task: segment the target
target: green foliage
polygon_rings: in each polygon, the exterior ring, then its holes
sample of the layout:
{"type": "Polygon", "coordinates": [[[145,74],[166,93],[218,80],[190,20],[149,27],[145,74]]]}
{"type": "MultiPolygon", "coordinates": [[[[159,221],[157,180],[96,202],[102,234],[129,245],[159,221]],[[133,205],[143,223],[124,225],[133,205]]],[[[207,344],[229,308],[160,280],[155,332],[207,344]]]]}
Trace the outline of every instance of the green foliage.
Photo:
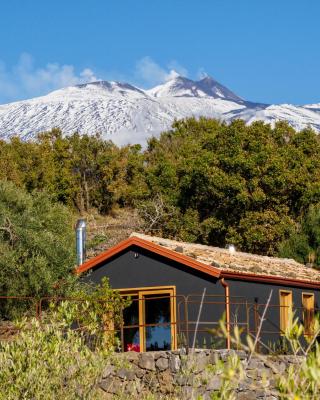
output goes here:
{"type": "MultiPolygon", "coordinates": [[[[246,384],[247,370],[251,373],[250,361],[253,356],[266,366],[272,370],[275,375],[276,380],[274,390],[272,390],[272,395],[282,400],[312,400],[320,398],[320,346],[318,342],[320,331],[320,323],[319,316],[314,316],[312,323],[307,332],[304,327],[293,313],[289,319],[289,323],[286,329],[284,338],[286,342],[285,353],[291,355],[291,361],[285,370],[279,368],[275,357],[267,357],[256,352],[256,343],[249,334],[245,343],[241,338],[241,331],[238,326],[234,326],[230,334],[227,330],[224,319],[220,321],[220,333],[225,337],[229,336],[233,346],[246,352],[246,357],[240,360],[240,356],[232,352],[227,362],[216,361],[215,365],[211,367],[212,372],[221,376],[221,384],[220,389],[212,393],[211,398],[216,400],[221,399],[237,399],[236,390],[242,383],[246,384]]],[[[267,382],[270,377],[262,375],[261,380],[256,388],[265,396],[270,395],[270,388],[267,382]]],[[[263,326],[263,318],[260,322],[260,326],[263,326]]],[[[217,331],[212,331],[212,334],[217,334],[217,331]]],[[[280,355],[278,348],[276,353],[280,355]]]]}
{"type": "Polygon", "coordinates": [[[112,330],[122,322],[122,311],[131,301],[120,296],[119,292],[111,289],[106,278],[100,285],[93,287],[83,285],[71,294],[76,297],[67,300],[50,302],[48,309],[42,315],[41,322],[36,319],[23,319],[16,322],[19,333],[9,342],[0,342],[0,400],[34,399],[99,400],[100,394],[97,385],[101,378],[104,369],[112,359],[113,351],[117,342],[116,335],[112,330]]]}
{"type": "Polygon", "coordinates": [[[222,247],[231,242],[243,250],[272,255],[277,252],[279,242],[287,238],[302,212],[320,199],[320,178],[319,174],[320,160],[320,142],[318,136],[311,130],[296,132],[285,123],[278,123],[274,128],[261,122],[256,122],[249,126],[240,120],[233,121],[230,125],[213,120],[202,118],[177,121],[172,130],[161,135],[160,139],[152,139],[145,154],[146,162],[146,179],[151,193],[150,202],[155,194],[161,195],[166,209],[176,210],[172,224],[172,217],[164,213],[157,226],[153,226],[157,231],[171,237],[217,245],[222,247]]]}
{"type": "Polygon", "coordinates": [[[0,181],[0,291],[1,295],[36,296],[40,297],[64,292],[67,283],[75,280],[75,276],[71,273],[74,266],[75,257],[74,246],[73,217],[69,210],[62,205],[53,203],[43,192],[31,195],[9,182],[0,181]],[[65,284],[59,281],[63,279],[65,284]]]}
{"type": "Polygon", "coordinates": [[[212,400],[236,400],[235,389],[237,383],[245,378],[244,368],[238,356],[234,353],[228,356],[227,360],[223,361],[223,360],[216,359],[215,363],[212,367],[211,372],[216,375],[219,375],[221,379],[221,385],[219,389],[211,393],[210,398],[212,400]]]}
{"type": "Polygon", "coordinates": [[[297,132],[286,123],[280,122],[273,126],[257,121],[249,126],[239,119],[228,124],[212,119],[188,119],[174,122],[171,130],[162,134],[159,139],[152,138],[144,152],[138,144],[120,148],[96,135],[95,136],[74,134],[65,138],[59,129],[40,134],[37,142],[24,142],[14,137],[9,143],[0,141],[0,178],[12,181],[30,192],[45,190],[55,199],[83,214],[93,208],[102,213],[108,213],[115,207],[137,207],[145,222],[145,231],[173,238],[223,247],[232,242],[241,250],[270,255],[277,254],[281,243],[281,254],[291,254],[303,262],[311,250],[317,253],[318,239],[314,240],[315,232],[300,231],[301,217],[307,213],[310,207],[320,202],[320,138],[311,128],[297,132]]]}
{"type": "Polygon", "coordinates": [[[320,322],[318,317],[314,317],[311,332],[311,336],[308,330],[307,347],[303,345],[305,332],[304,326],[299,323],[299,319],[293,317],[285,332],[285,336],[290,346],[292,354],[296,357],[303,354],[303,358],[296,359],[295,365],[290,365],[285,374],[280,374],[278,383],[279,399],[310,400],[319,398],[320,394],[320,347],[318,342],[318,338],[320,333],[320,322]]]}
{"type": "MultiPolygon", "coordinates": [[[[21,332],[15,339],[8,343],[0,342],[0,400],[15,400],[19,399],[30,400],[35,399],[39,400],[54,399],[74,400],[79,399],[87,400],[92,399],[98,399],[97,384],[101,378],[102,372],[108,358],[107,352],[101,350],[92,352],[86,344],[85,337],[78,331],[70,329],[69,321],[63,319],[59,313],[50,313],[50,323],[41,323],[35,319],[20,323],[21,332]]],[[[60,309],[60,313],[67,312],[60,309]]]]}
{"type": "Polygon", "coordinates": [[[93,249],[99,245],[99,244],[104,243],[109,239],[109,236],[105,234],[95,234],[90,241],[87,241],[86,248],[89,249],[93,249]]]}
{"type": "Polygon", "coordinates": [[[24,142],[17,138],[13,138],[10,143],[0,141],[0,178],[10,180],[30,191],[45,189],[56,200],[75,208],[80,214],[94,207],[102,213],[108,212],[116,202],[122,205],[132,204],[133,200],[142,196],[145,191],[143,181],[143,161],[140,145],[127,146],[120,149],[112,143],[104,140],[98,135],[93,136],[74,134],[65,138],[59,129],[54,129],[49,132],[40,134],[37,142],[24,142]]]}
{"type": "Polygon", "coordinates": [[[87,333],[94,347],[101,347],[105,349],[113,349],[120,346],[119,339],[117,332],[119,332],[122,321],[123,310],[131,304],[130,298],[121,296],[119,292],[110,287],[108,278],[104,277],[100,284],[92,286],[83,284],[79,285],[77,289],[73,291],[72,296],[73,300],[66,300],[61,302],[51,303],[51,309],[56,310],[61,317],[65,321],[70,325],[75,321],[78,329],[87,333]]]}
{"type": "Polygon", "coordinates": [[[303,218],[302,216],[302,221],[288,239],[281,243],[279,252],[282,257],[291,257],[303,263],[320,266],[320,204],[310,205],[308,212],[303,218]]]}
{"type": "Polygon", "coordinates": [[[280,399],[309,400],[317,399],[320,395],[320,349],[318,344],[317,344],[314,351],[308,355],[308,357],[303,361],[299,367],[291,365],[285,375],[280,377],[278,385],[280,393],[280,399]]]}

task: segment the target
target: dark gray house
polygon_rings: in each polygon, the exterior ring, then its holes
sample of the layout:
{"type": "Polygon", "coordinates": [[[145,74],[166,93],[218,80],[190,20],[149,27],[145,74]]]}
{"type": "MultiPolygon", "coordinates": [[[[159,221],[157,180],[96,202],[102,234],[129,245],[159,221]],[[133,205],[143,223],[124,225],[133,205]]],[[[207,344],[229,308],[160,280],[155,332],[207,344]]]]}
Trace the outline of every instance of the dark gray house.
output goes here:
{"type": "Polygon", "coordinates": [[[228,333],[237,325],[245,335],[255,336],[268,298],[271,297],[262,328],[261,343],[262,348],[274,348],[280,343],[293,311],[304,325],[306,341],[312,332],[313,319],[320,300],[320,271],[307,267],[293,260],[262,256],[239,252],[233,248],[225,249],[196,244],[186,243],[134,233],[130,238],[89,260],[77,268],[78,273],[85,274],[84,279],[97,283],[105,276],[109,278],[112,287],[131,297],[132,303],[124,312],[124,325],[117,328],[123,350],[133,350],[142,351],[168,349],[174,349],[181,346],[214,347],[231,347],[230,338],[222,339],[213,332],[219,325],[219,320],[224,317],[228,333]]]}

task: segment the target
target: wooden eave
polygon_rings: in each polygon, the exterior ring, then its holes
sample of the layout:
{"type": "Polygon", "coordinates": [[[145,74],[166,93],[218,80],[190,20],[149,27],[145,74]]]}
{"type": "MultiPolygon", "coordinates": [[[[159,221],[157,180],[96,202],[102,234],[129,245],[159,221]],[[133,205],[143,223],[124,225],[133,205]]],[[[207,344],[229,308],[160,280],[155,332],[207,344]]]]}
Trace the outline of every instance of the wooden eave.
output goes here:
{"type": "Polygon", "coordinates": [[[133,236],[121,242],[117,245],[105,251],[76,268],[75,272],[78,274],[85,272],[100,265],[109,259],[132,246],[137,246],[144,249],[189,267],[193,269],[219,279],[221,271],[214,267],[207,265],[189,257],[166,248],[162,246],[133,236]]]}
{"type": "Polygon", "coordinates": [[[238,280],[265,283],[277,285],[297,287],[313,289],[320,289],[320,281],[316,281],[299,279],[287,278],[274,275],[261,275],[244,272],[242,273],[223,269],[219,269],[204,263],[198,261],[190,257],[150,241],[138,237],[132,236],[113,247],[90,259],[75,269],[75,274],[80,274],[85,272],[100,265],[121,252],[133,246],[139,247],[184,265],[192,269],[216,278],[224,278],[227,280],[238,280]]]}
{"type": "Polygon", "coordinates": [[[262,275],[246,273],[234,272],[233,271],[221,270],[220,278],[224,278],[226,279],[248,281],[278,285],[304,288],[315,289],[320,289],[320,281],[317,281],[287,278],[271,275],[262,275]]]}

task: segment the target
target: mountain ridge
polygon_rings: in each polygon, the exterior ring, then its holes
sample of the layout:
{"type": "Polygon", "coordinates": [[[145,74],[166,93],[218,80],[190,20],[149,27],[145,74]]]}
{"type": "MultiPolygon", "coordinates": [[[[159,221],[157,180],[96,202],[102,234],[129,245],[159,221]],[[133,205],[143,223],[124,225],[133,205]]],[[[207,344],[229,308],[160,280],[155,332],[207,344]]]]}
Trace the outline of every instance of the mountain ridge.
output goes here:
{"type": "Polygon", "coordinates": [[[149,137],[159,135],[161,131],[168,130],[174,120],[193,116],[198,117],[202,116],[222,119],[228,122],[236,118],[243,118],[248,124],[259,119],[273,124],[278,120],[286,120],[296,129],[300,130],[309,126],[320,132],[320,103],[299,106],[288,104],[274,105],[250,102],[242,98],[212,78],[207,76],[197,81],[176,74],[172,79],[151,89],[145,90],[125,82],[107,81],[96,81],[59,89],[40,97],[0,105],[0,138],[6,140],[13,136],[21,136],[24,140],[36,138],[38,133],[56,127],[60,127],[64,134],[70,134],[76,131],[83,134],[94,134],[99,132],[107,139],[113,140],[116,144],[139,143],[144,145],[149,137]]]}

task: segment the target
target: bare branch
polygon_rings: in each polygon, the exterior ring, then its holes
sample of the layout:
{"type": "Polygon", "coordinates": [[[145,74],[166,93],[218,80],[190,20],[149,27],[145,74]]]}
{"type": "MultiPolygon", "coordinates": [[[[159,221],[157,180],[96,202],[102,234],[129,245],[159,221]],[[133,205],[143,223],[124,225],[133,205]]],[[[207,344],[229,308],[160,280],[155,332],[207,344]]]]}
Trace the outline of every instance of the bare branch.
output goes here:
{"type": "Polygon", "coordinates": [[[5,217],[4,222],[4,226],[0,226],[0,231],[6,232],[8,234],[9,238],[10,245],[13,246],[13,244],[17,241],[18,237],[16,234],[12,223],[8,217],[5,217]]]}
{"type": "Polygon", "coordinates": [[[260,341],[260,337],[262,326],[265,320],[265,316],[271,300],[273,292],[273,290],[271,290],[266,304],[264,309],[263,312],[259,325],[256,337],[255,338],[254,344],[249,356],[248,360],[248,364],[249,363],[251,359],[257,345],[258,341],[260,341]]]}
{"type": "Polygon", "coordinates": [[[151,232],[153,231],[157,231],[161,230],[161,226],[163,226],[168,218],[174,214],[168,207],[165,203],[161,194],[157,194],[150,202],[145,204],[141,204],[139,208],[139,213],[141,217],[142,217],[146,224],[146,229],[151,232]]]}

